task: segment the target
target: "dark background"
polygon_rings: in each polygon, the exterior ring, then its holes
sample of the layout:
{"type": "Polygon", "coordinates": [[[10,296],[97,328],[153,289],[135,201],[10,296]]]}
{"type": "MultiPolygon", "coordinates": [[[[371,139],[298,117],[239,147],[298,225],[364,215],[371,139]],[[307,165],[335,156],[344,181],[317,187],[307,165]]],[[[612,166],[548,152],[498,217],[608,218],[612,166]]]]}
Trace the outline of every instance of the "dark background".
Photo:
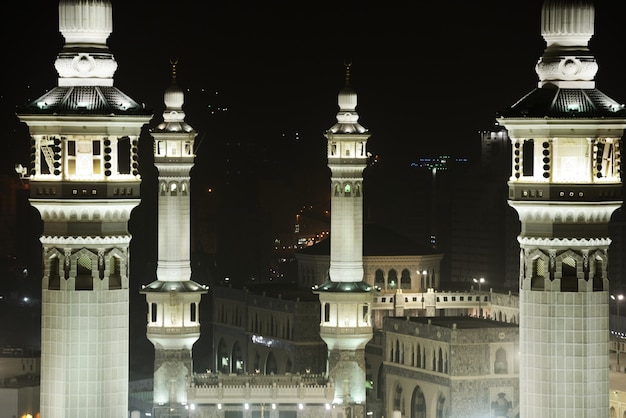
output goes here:
{"type": "MultiPolygon", "coordinates": [[[[351,83],[358,94],[360,123],[370,129],[369,152],[377,156],[378,165],[365,170],[367,211],[389,224],[411,223],[400,214],[409,213],[421,222],[428,217],[429,176],[417,175],[408,167],[421,157],[440,155],[479,157],[480,132],[493,128],[496,112],[512,104],[538,85],[534,66],[546,47],[540,33],[541,1],[386,1],[368,5],[363,2],[275,2],[141,1],[113,1],[113,32],[107,43],[118,64],[114,85],[155,113],[141,140],[142,201],[129,225],[134,238],[131,247],[131,377],[150,375],[153,348],[145,338],[145,300],[138,289],[156,278],[156,171],[152,164],[151,138],[146,131],[162,120],[163,94],[171,81],[171,59],[177,59],[177,82],[186,91],[186,121],[197,130],[195,167],[192,172],[194,240],[208,228],[218,232],[219,224],[230,226],[230,235],[245,237],[242,241],[227,242],[240,258],[231,260],[229,265],[244,265],[255,257],[253,243],[291,227],[299,207],[320,213],[329,208],[325,131],[336,122],[337,94],[345,83],[345,62],[351,62],[351,83]],[[209,188],[230,205],[213,203],[209,188]]],[[[30,147],[27,127],[16,118],[15,108],[42,95],[58,84],[54,61],[65,42],[58,30],[58,2],[50,0],[13,2],[0,27],[3,40],[3,78],[0,94],[0,132],[4,148],[0,155],[0,175],[15,176],[14,164],[28,165],[30,147]]],[[[626,3],[615,1],[596,2],[596,32],[589,45],[599,64],[596,87],[619,102],[625,101],[624,58],[626,3]]],[[[40,255],[33,251],[17,264],[32,270],[27,279],[15,268],[2,278],[6,289],[6,282],[24,281],[36,300],[40,285],[40,255]]],[[[223,259],[195,246],[194,279],[211,284],[225,273],[215,268],[223,259]]],[[[23,195],[17,206],[18,222],[29,227],[19,232],[19,239],[36,247],[39,228],[37,217],[23,195]]],[[[38,329],[39,315],[26,305],[7,316],[14,325],[3,340],[16,343],[19,329],[38,329]]],[[[418,239],[425,242],[429,226],[414,227],[418,239]]],[[[203,331],[203,349],[211,350],[203,331]]]]}

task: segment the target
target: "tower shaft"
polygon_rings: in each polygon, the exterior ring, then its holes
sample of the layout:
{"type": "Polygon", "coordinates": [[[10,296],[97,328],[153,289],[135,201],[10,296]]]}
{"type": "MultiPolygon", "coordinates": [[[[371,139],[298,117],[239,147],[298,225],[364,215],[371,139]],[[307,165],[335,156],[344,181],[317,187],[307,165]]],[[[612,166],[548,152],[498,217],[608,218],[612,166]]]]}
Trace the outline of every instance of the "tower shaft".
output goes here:
{"type": "Polygon", "coordinates": [[[509,203],[518,213],[521,225],[519,290],[520,294],[520,418],[551,418],[565,416],[579,418],[609,417],[609,268],[608,251],[610,240],[608,231],[611,214],[622,204],[621,161],[621,140],[626,124],[625,108],[595,88],[596,62],[587,45],[593,33],[594,7],[590,1],[545,0],[542,9],[542,35],[548,45],[535,68],[539,79],[538,87],[503,112],[497,120],[508,130],[512,145],[512,172],[509,182],[509,203]]]}
{"type": "Polygon", "coordinates": [[[154,158],[158,173],[158,244],[157,279],[142,289],[141,293],[145,294],[148,305],[147,336],[155,348],[153,395],[153,416],[160,418],[190,416],[187,401],[187,392],[193,377],[192,347],[200,336],[199,307],[201,295],[207,292],[206,287],[191,280],[190,241],[190,173],[194,160],[194,140],[197,134],[184,120],[185,115],[182,107],[184,100],[183,92],[176,83],[175,63],[172,84],[166,91],[164,96],[166,108],[163,114],[164,121],[150,131],[154,141],[154,158]]]}
{"type": "Polygon", "coordinates": [[[356,111],[357,95],[347,84],[338,95],[339,111],[337,115],[337,123],[326,132],[328,165],[331,171],[331,213],[329,281],[315,288],[320,300],[321,310],[320,336],[326,343],[328,350],[328,375],[335,382],[334,414],[346,413],[351,416],[363,418],[365,413],[365,346],[372,337],[371,312],[372,298],[371,287],[363,281],[363,172],[367,162],[366,143],[370,135],[364,127],[359,124],[356,111]]]}

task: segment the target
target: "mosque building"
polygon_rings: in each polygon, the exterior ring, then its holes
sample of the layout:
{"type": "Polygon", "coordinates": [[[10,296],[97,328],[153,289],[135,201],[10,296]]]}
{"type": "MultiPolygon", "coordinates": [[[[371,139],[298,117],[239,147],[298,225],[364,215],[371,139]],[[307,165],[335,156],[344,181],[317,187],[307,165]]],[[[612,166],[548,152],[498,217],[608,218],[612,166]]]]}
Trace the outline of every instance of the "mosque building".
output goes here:
{"type": "MultiPolygon", "coordinates": [[[[172,82],[164,95],[163,121],[152,128],[154,163],[158,171],[158,250],[156,274],[141,290],[147,301],[146,336],[156,349],[149,415],[163,418],[367,418],[552,417],[609,417],[609,412],[624,413],[626,402],[610,381],[608,221],[622,202],[620,142],[626,125],[626,109],[595,88],[597,64],[587,45],[594,32],[594,7],[591,1],[544,0],[540,25],[547,46],[536,67],[540,85],[497,116],[513,144],[508,202],[519,214],[521,225],[519,295],[495,293],[478,277],[475,288],[450,291],[439,289],[441,253],[416,249],[394,254],[372,249],[362,211],[369,131],[358,122],[357,95],[350,82],[351,63],[346,63],[346,83],[338,95],[337,123],[325,131],[330,182],[331,226],[328,239],[299,254],[299,290],[214,288],[210,303],[213,315],[213,369],[194,373],[194,345],[200,336],[199,305],[208,287],[191,279],[190,224],[190,189],[196,131],[185,122],[184,94],[178,83],[175,60],[172,64],[172,82]]],[[[41,213],[43,258],[40,411],[43,418],[101,418],[140,417],[140,411],[129,411],[129,217],[139,203],[138,138],[143,127],[152,119],[152,112],[114,87],[115,60],[106,43],[112,29],[111,0],[59,0],[59,26],[66,43],[54,62],[59,75],[58,86],[18,110],[18,118],[29,127],[32,143],[29,202],[41,213]]]]}

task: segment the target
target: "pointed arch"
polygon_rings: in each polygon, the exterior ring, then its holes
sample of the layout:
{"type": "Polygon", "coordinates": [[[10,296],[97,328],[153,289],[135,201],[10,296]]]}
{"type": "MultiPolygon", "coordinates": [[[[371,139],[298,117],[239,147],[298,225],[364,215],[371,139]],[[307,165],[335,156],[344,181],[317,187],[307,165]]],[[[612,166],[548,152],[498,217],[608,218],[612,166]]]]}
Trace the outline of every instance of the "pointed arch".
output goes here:
{"type": "Polygon", "coordinates": [[[228,351],[227,346],[224,340],[220,339],[218,343],[218,348],[216,352],[216,360],[217,370],[222,373],[229,373],[230,369],[230,360],[228,351]]]}
{"type": "Polygon", "coordinates": [[[382,269],[377,269],[375,272],[374,285],[380,289],[384,289],[385,287],[385,278],[384,273],[382,269]]]}
{"type": "Polygon", "coordinates": [[[402,386],[398,383],[396,383],[393,394],[393,411],[400,411],[403,416],[405,413],[404,402],[404,398],[402,386]]]}
{"type": "Polygon", "coordinates": [[[410,289],[412,288],[411,279],[410,273],[408,269],[404,268],[401,272],[400,285],[401,289],[410,289]]]}
{"type": "Polygon", "coordinates": [[[426,418],[427,416],[426,405],[426,401],[422,389],[418,384],[413,391],[411,401],[411,418],[426,418]]]}
{"type": "Polygon", "coordinates": [[[437,398],[436,413],[436,418],[445,418],[449,416],[448,411],[448,405],[447,405],[445,396],[441,393],[440,393],[437,398]]]}
{"type": "Polygon", "coordinates": [[[96,254],[86,249],[83,249],[72,256],[72,263],[75,264],[75,281],[74,285],[75,290],[93,290],[94,282],[93,283],[94,269],[96,272],[98,267],[96,254]]]}
{"type": "Polygon", "coordinates": [[[241,347],[237,341],[233,345],[231,359],[232,357],[231,368],[230,372],[235,373],[244,373],[244,364],[241,347]]]}
{"type": "Polygon", "coordinates": [[[274,355],[271,351],[266,358],[265,369],[265,374],[277,374],[278,372],[278,368],[276,360],[274,355]]]}
{"type": "Polygon", "coordinates": [[[500,348],[495,352],[494,373],[497,374],[508,374],[508,364],[506,351],[502,348],[500,348]]]}
{"type": "Polygon", "coordinates": [[[398,281],[397,272],[395,269],[391,269],[388,271],[387,288],[390,289],[396,289],[398,286],[398,281]]]}

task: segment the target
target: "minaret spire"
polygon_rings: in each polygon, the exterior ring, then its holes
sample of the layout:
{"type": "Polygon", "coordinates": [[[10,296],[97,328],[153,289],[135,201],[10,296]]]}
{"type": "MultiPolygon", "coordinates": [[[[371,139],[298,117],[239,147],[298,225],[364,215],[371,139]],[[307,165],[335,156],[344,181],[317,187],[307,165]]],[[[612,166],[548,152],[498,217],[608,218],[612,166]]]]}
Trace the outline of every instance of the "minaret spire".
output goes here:
{"type": "Polygon", "coordinates": [[[371,286],[363,281],[363,259],[362,253],[363,241],[363,173],[367,160],[366,143],[370,135],[366,129],[358,123],[357,104],[357,94],[349,85],[351,64],[346,63],[346,86],[339,92],[337,122],[325,134],[327,141],[328,166],[331,171],[331,212],[329,281],[315,287],[314,291],[319,295],[321,310],[320,336],[326,342],[328,349],[328,373],[335,383],[335,394],[333,403],[343,408],[334,408],[335,415],[341,411],[354,417],[364,418],[365,394],[365,346],[372,337],[371,312],[372,299],[371,286]]]}
{"type": "Polygon", "coordinates": [[[193,374],[192,347],[200,336],[199,307],[201,295],[207,293],[207,287],[191,280],[190,244],[191,240],[190,209],[190,171],[194,163],[194,139],[198,133],[184,121],[185,114],[183,110],[184,94],[176,81],[176,70],[177,60],[171,60],[172,80],[164,95],[165,109],[163,113],[163,122],[151,131],[154,140],[154,159],[158,172],[158,244],[157,279],[142,289],[141,293],[146,295],[148,310],[147,337],[155,345],[154,387],[153,391],[154,411],[159,418],[186,416],[187,393],[193,374]]]}

